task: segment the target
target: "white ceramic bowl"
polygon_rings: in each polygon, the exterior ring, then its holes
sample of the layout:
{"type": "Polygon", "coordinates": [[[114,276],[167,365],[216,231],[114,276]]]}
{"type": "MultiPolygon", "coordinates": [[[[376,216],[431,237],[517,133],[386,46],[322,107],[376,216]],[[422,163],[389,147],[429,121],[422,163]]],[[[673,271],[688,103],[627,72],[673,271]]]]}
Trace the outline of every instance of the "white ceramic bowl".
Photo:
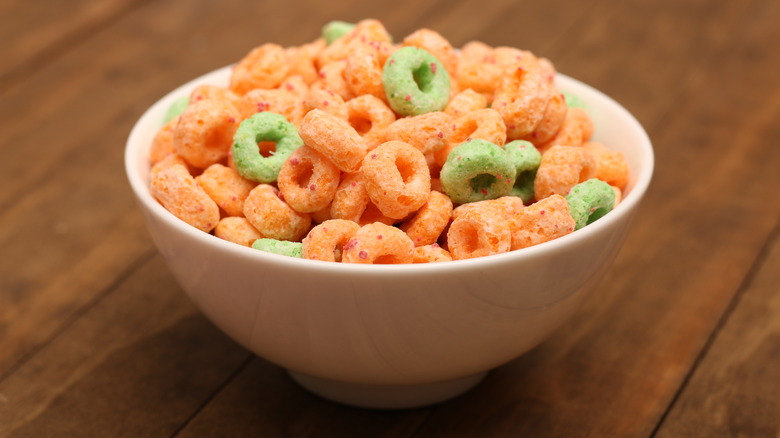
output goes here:
{"type": "Polygon", "coordinates": [[[139,201],[153,239],[183,289],[209,319],[233,339],[260,356],[288,370],[293,378],[309,390],[332,400],[363,407],[394,408],[420,406],[448,399],[476,385],[488,371],[517,357],[544,340],[574,313],[614,259],[639,203],[648,187],[653,169],[652,146],[643,128],[623,107],[595,89],[562,75],[557,78],[559,89],[575,94],[586,102],[596,127],[594,138],[624,154],[633,173],[623,200],[612,212],[591,225],[559,239],[519,251],[477,259],[420,265],[349,265],[290,258],[242,247],[202,232],[180,221],[154,200],[149,191],[149,146],[171,102],[201,84],[226,85],[230,68],[222,68],[184,85],[158,101],[140,118],[129,136],[125,156],[128,179],[139,201]]]}

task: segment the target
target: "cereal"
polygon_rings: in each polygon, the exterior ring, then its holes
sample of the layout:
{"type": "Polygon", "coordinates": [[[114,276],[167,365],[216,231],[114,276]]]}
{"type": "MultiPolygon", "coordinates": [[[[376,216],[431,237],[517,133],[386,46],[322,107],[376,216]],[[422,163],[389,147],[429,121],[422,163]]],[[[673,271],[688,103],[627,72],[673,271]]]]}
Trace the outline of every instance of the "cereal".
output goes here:
{"type": "Polygon", "coordinates": [[[420,246],[429,245],[435,243],[449,222],[452,215],[453,205],[449,197],[437,191],[431,191],[427,201],[412,217],[401,224],[400,229],[405,232],[412,240],[416,246],[420,246]]]}
{"type": "Polygon", "coordinates": [[[413,255],[413,263],[434,263],[439,262],[452,261],[452,257],[449,252],[434,242],[433,244],[420,246],[415,247],[413,255]]]}
{"type": "Polygon", "coordinates": [[[296,258],[302,258],[302,244],[299,242],[293,242],[267,238],[259,238],[250,246],[254,249],[285,256],[296,258]]]}
{"type": "Polygon", "coordinates": [[[630,180],[628,164],[621,154],[591,140],[595,126],[583,100],[555,88],[556,69],[549,60],[513,47],[493,47],[475,40],[456,50],[443,35],[429,29],[417,29],[396,45],[380,21],[370,19],[353,24],[334,20],[322,27],[322,36],[306,44],[284,48],[269,42],[253,49],[233,67],[227,86],[201,84],[172,104],[149,149],[151,193],[165,208],[192,226],[236,244],[288,256],[340,263],[429,263],[488,256],[544,243],[572,232],[600,218],[619,203],[630,180]]]}
{"type": "Polygon", "coordinates": [[[342,261],[346,263],[371,264],[399,264],[412,263],[413,259],[414,245],[410,238],[402,231],[397,228],[380,223],[372,223],[361,227],[356,231],[355,236],[346,243],[343,247],[342,261]]]}
{"type": "Polygon", "coordinates": [[[461,215],[452,222],[447,233],[447,241],[449,250],[454,260],[459,260],[498,254],[509,251],[511,246],[511,234],[508,220],[495,210],[491,208],[478,208],[461,215]]]}
{"type": "Polygon", "coordinates": [[[398,141],[391,141],[382,144],[365,156],[361,169],[364,178],[367,192],[371,200],[385,216],[397,219],[401,219],[420,208],[428,200],[430,189],[430,175],[425,157],[419,150],[408,144],[398,141]]]}
{"type": "Polygon", "coordinates": [[[269,183],[275,181],[284,161],[298,148],[304,144],[294,126],[278,113],[263,112],[254,115],[242,122],[235,134],[232,150],[232,158],[238,172],[245,178],[262,183],[269,183]],[[263,156],[257,144],[262,141],[276,142],[274,153],[268,156],[263,156]]]}
{"type": "Polygon", "coordinates": [[[472,140],[461,144],[453,150],[442,168],[440,178],[444,191],[454,202],[459,204],[496,198],[507,195],[510,191],[515,180],[516,172],[515,165],[503,148],[484,140],[472,140]]]}
{"type": "Polygon", "coordinates": [[[209,167],[200,175],[194,179],[202,189],[207,193],[228,216],[243,216],[243,209],[244,201],[250,192],[257,184],[251,181],[244,179],[235,169],[218,164],[214,164],[209,167]]]}
{"type": "Polygon", "coordinates": [[[245,217],[231,217],[221,219],[214,230],[214,235],[222,239],[244,246],[250,247],[258,239],[263,237],[251,224],[245,217]]]}
{"type": "Polygon", "coordinates": [[[249,221],[263,236],[279,240],[300,241],[308,232],[311,221],[309,214],[296,212],[280,198],[278,190],[267,184],[260,184],[251,191],[244,203],[244,215],[249,221]]]}
{"type": "Polygon", "coordinates": [[[255,48],[234,66],[230,81],[230,90],[239,95],[243,95],[249,91],[258,88],[274,88],[281,83],[286,76],[289,68],[285,51],[281,46],[268,43],[255,48]]]}
{"type": "Polygon", "coordinates": [[[342,258],[343,248],[355,235],[361,226],[351,220],[335,219],[325,221],[314,227],[302,241],[303,254],[303,258],[308,259],[336,262],[340,262],[342,258]]]}
{"type": "Polygon", "coordinates": [[[593,165],[583,148],[575,146],[553,146],[543,154],[534,182],[534,189],[535,199],[540,200],[554,194],[566,195],[573,186],[592,177],[593,173],[593,165]]]}
{"type": "Polygon", "coordinates": [[[352,99],[345,104],[348,111],[348,123],[364,138],[368,151],[379,145],[382,141],[383,135],[388,126],[395,121],[395,114],[381,100],[371,95],[366,94],[352,99]]]}
{"type": "Polygon", "coordinates": [[[197,184],[184,165],[178,164],[166,165],[161,162],[163,168],[152,169],[150,186],[151,193],[164,207],[178,218],[200,230],[208,232],[216,226],[219,219],[219,209],[217,205],[197,184]]]}
{"type": "Polygon", "coordinates": [[[278,185],[286,203],[296,211],[304,213],[312,213],[327,207],[331,202],[339,184],[340,170],[316,150],[303,146],[295,151],[284,163],[278,176],[278,185]]]}
{"type": "Polygon", "coordinates": [[[516,140],[505,145],[504,148],[516,166],[516,178],[512,188],[510,194],[522,198],[523,202],[528,203],[532,201],[534,197],[534,182],[538,168],[541,162],[542,157],[538,150],[530,142],[521,140],[516,140]]]}
{"type": "Polygon", "coordinates": [[[233,105],[220,100],[215,99],[198,101],[191,103],[180,117],[174,132],[173,143],[177,153],[193,166],[203,169],[215,163],[223,162],[226,158],[240,119],[240,115],[233,105]]]}
{"type": "Polygon", "coordinates": [[[575,229],[577,230],[597,220],[614,208],[615,204],[615,192],[609,184],[597,179],[590,179],[574,186],[566,197],[569,211],[576,224],[575,229]]]}
{"type": "Polygon", "coordinates": [[[511,241],[511,249],[516,250],[536,245],[562,236],[571,233],[575,227],[575,222],[569,213],[567,201],[561,196],[556,194],[541,200],[519,211],[510,219],[511,241]]]}
{"type": "Polygon", "coordinates": [[[439,60],[424,50],[414,47],[403,47],[394,53],[388,60],[384,67],[382,74],[382,82],[391,108],[396,112],[405,116],[418,115],[433,111],[441,111],[446,105],[449,99],[450,87],[450,76],[439,60]]]}
{"type": "Polygon", "coordinates": [[[452,117],[445,113],[436,111],[416,116],[400,118],[389,125],[384,131],[384,141],[390,141],[394,140],[401,141],[410,144],[418,149],[425,154],[431,154],[441,149],[449,143],[452,132],[452,117]]]}
{"type": "Polygon", "coordinates": [[[299,133],[306,145],[316,150],[326,157],[343,172],[354,172],[358,170],[367,151],[367,147],[365,141],[347,121],[321,110],[315,109],[306,114],[299,128],[299,133]]]}
{"type": "Polygon", "coordinates": [[[610,150],[600,143],[594,142],[588,142],[583,145],[583,149],[592,157],[595,167],[595,173],[594,177],[616,187],[621,190],[625,188],[628,182],[629,168],[624,156],[619,152],[610,150]]]}

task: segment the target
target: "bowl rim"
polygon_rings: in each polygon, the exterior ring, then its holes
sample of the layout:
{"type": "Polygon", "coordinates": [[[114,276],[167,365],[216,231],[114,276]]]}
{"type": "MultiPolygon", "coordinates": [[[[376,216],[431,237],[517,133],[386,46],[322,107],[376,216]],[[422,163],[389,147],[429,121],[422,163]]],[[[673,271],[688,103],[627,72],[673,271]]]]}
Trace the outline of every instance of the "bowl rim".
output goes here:
{"type": "Polygon", "coordinates": [[[639,167],[634,184],[618,206],[597,221],[580,230],[541,244],[505,253],[471,259],[434,263],[391,265],[370,265],[339,263],[295,258],[261,251],[230,242],[199,230],[187,224],[168,211],[151,196],[148,184],[137,170],[141,160],[146,158],[151,142],[144,145],[142,139],[150,123],[162,123],[162,115],[175,99],[187,95],[195,86],[203,84],[225,85],[223,80],[232,66],[226,66],[205,74],[178,87],[151,105],[136,122],[130,132],[125,146],[124,163],[126,176],[137,199],[144,209],[168,226],[176,229],[190,238],[236,257],[248,258],[264,264],[295,268],[307,269],[314,272],[325,271],[357,276],[383,274],[425,275],[444,274],[465,269],[480,269],[518,263],[529,258],[551,256],[583,241],[631,215],[645,195],[651,180],[654,169],[654,154],[650,139],[643,127],[629,111],[606,94],[580,81],[560,73],[556,74],[556,83],[564,86],[565,91],[571,91],[584,101],[601,100],[620,116],[639,140],[639,167]]]}

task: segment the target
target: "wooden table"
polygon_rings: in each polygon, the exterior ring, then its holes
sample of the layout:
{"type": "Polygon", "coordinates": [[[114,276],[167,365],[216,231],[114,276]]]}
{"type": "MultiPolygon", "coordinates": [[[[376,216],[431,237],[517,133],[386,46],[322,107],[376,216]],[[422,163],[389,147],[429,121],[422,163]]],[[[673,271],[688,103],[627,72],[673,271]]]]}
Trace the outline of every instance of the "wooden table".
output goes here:
{"type": "Polygon", "coordinates": [[[0,387],[0,435],[13,437],[78,436],[327,436],[772,437],[780,436],[780,113],[780,1],[765,0],[737,2],[499,1],[391,1],[379,7],[368,2],[270,0],[261,2],[186,0],[41,1],[5,0],[0,5],[0,387]],[[235,61],[263,41],[295,46],[316,38],[320,25],[332,19],[355,20],[378,17],[398,39],[423,25],[441,32],[457,47],[470,40],[526,48],[553,59],[558,69],[606,92],[632,111],[647,129],[657,150],[655,179],[622,251],[601,285],[573,320],[535,350],[494,371],[481,385],[463,397],[429,408],[390,412],[353,409],[324,401],[300,389],[277,367],[247,352],[220,332],[199,313],[176,284],[148,236],[123,172],[123,146],[132,124],[149,105],[180,83],[235,61]]]}

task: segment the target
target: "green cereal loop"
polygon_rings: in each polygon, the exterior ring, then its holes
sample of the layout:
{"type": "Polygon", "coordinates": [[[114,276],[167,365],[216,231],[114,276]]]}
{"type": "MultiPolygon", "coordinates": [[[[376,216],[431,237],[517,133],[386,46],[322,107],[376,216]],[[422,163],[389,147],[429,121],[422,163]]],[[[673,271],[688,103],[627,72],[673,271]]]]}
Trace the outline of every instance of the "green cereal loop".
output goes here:
{"type": "Polygon", "coordinates": [[[336,40],[340,38],[350,32],[355,28],[355,24],[349,23],[347,22],[334,20],[326,24],[322,29],[322,35],[327,45],[329,45],[336,40]]]}
{"type": "Polygon", "coordinates": [[[270,183],[276,181],[279,172],[286,159],[298,148],[304,144],[294,125],[283,116],[272,112],[260,112],[242,121],[235,133],[232,148],[232,158],[237,170],[244,178],[261,183],[270,183]],[[258,141],[271,141],[276,142],[275,152],[269,157],[262,156],[258,148],[258,141]]]}
{"type": "Polygon", "coordinates": [[[516,175],[516,166],[504,149],[488,141],[477,139],[460,144],[452,150],[440,172],[440,180],[444,191],[454,202],[460,204],[498,198],[510,194],[516,175]]]}
{"type": "Polygon", "coordinates": [[[441,63],[427,51],[414,47],[403,47],[395,52],[385,63],[382,73],[382,82],[389,104],[395,112],[404,116],[413,116],[444,109],[448,102],[450,93],[450,78],[448,73],[441,63]]]}
{"type": "Polygon", "coordinates": [[[163,119],[164,123],[168,123],[171,120],[177,116],[181,115],[189,104],[189,96],[181,96],[172,103],[167,110],[163,119]]]}
{"type": "Polygon", "coordinates": [[[537,170],[541,162],[541,154],[530,142],[522,140],[515,140],[505,145],[504,148],[508,155],[511,161],[515,164],[517,176],[509,195],[520,197],[526,205],[532,201],[534,196],[534,182],[537,170]]]}
{"type": "Polygon", "coordinates": [[[615,193],[611,186],[605,182],[597,179],[590,179],[574,186],[566,197],[570,214],[575,221],[575,231],[595,221],[611,211],[615,203],[615,193]]]}
{"type": "Polygon", "coordinates": [[[571,93],[567,92],[562,92],[566,103],[568,108],[579,108],[587,110],[588,107],[585,101],[579,97],[571,93]]]}
{"type": "Polygon", "coordinates": [[[299,242],[284,241],[266,238],[256,239],[251,248],[263,251],[286,256],[298,258],[302,258],[302,243],[299,242]]]}

